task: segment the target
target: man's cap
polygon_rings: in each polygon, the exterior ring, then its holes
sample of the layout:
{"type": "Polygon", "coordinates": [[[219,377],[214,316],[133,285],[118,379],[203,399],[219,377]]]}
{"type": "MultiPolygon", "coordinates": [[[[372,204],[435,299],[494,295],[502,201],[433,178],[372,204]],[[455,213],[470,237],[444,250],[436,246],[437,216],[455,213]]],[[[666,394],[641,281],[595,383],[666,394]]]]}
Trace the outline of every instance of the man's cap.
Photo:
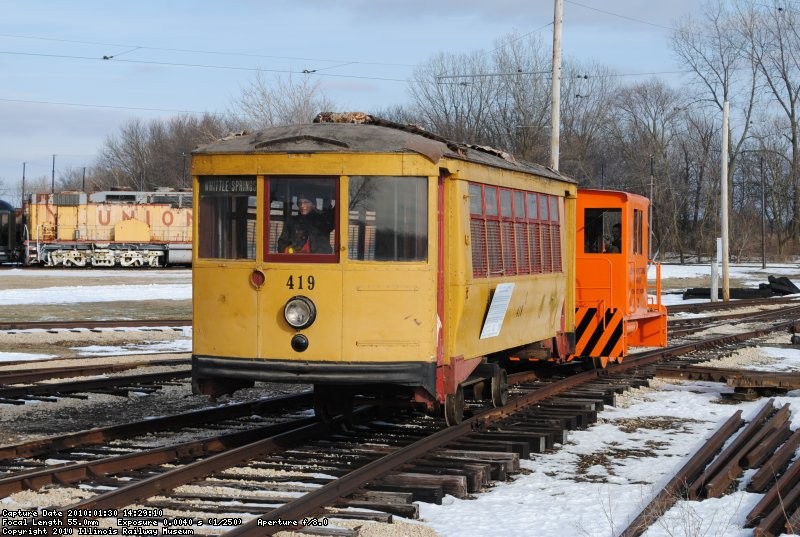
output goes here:
{"type": "Polygon", "coordinates": [[[303,194],[299,194],[297,197],[297,202],[299,203],[303,201],[307,201],[310,202],[312,201],[311,198],[303,194]]]}

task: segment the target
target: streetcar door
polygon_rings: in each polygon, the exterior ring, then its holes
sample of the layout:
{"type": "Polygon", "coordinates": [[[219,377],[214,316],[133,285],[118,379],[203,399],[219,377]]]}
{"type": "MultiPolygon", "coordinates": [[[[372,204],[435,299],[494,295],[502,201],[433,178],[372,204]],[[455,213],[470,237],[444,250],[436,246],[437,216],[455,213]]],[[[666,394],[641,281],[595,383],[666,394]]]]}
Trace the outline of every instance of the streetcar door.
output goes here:
{"type": "Polygon", "coordinates": [[[257,309],[257,294],[253,289],[251,277],[256,256],[256,178],[247,176],[216,176],[199,178],[199,213],[197,217],[198,233],[195,258],[193,264],[193,353],[213,356],[256,357],[257,309]]]}
{"type": "Polygon", "coordinates": [[[347,267],[343,276],[343,318],[348,321],[343,325],[342,359],[369,362],[409,362],[430,361],[436,352],[436,259],[435,240],[430,240],[429,230],[433,229],[430,219],[429,200],[435,200],[436,184],[427,177],[379,176],[350,176],[349,180],[348,249],[347,267]]]}

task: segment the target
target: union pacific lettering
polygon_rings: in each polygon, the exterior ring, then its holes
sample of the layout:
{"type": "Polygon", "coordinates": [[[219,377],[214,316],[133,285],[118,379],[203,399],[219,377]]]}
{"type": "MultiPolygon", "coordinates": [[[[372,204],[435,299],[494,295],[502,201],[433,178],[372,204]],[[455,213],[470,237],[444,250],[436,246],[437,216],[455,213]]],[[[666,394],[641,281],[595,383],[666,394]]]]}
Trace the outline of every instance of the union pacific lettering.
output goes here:
{"type": "MultiPolygon", "coordinates": [[[[151,226],[155,220],[165,227],[170,227],[174,225],[189,227],[192,225],[192,213],[188,210],[173,210],[169,209],[156,211],[155,219],[151,213],[151,210],[147,209],[143,215],[136,214],[140,211],[122,211],[120,221],[136,219],[141,220],[151,226]]],[[[112,218],[112,209],[98,207],[96,211],[96,220],[99,225],[106,226],[110,225],[115,219],[112,218]]]]}

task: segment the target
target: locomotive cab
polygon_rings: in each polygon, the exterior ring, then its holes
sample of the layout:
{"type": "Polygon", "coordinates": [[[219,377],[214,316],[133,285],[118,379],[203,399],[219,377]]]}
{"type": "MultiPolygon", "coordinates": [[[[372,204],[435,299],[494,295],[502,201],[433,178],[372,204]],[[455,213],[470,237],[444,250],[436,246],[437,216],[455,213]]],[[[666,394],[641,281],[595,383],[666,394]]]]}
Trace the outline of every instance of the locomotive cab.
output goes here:
{"type": "Polygon", "coordinates": [[[649,200],[641,196],[624,192],[584,189],[580,189],[578,196],[577,223],[576,286],[576,356],[594,358],[603,364],[608,361],[617,361],[625,355],[629,346],[665,346],[667,339],[666,307],[660,303],[660,272],[656,266],[655,294],[650,296],[648,286],[648,268],[651,263],[648,257],[648,220],[649,200]]]}

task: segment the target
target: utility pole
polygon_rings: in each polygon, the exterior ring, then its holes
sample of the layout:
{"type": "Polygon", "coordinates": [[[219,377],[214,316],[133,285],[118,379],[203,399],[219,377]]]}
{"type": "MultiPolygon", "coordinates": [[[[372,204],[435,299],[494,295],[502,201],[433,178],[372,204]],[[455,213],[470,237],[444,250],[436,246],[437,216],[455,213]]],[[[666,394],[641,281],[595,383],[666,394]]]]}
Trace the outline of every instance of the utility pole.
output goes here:
{"type": "Polygon", "coordinates": [[[720,222],[722,245],[722,281],[723,301],[727,303],[730,299],[729,271],[728,202],[728,168],[729,120],[729,104],[726,100],[723,105],[721,161],[721,173],[720,222]]]}
{"type": "Polygon", "coordinates": [[[25,189],[26,167],[26,162],[23,162],[22,179],[22,183],[21,202],[20,207],[24,207],[25,199],[25,189]]]}
{"type": "Polygon", "coordinates": [[[51,194],[54,194],[55,186],[54,188],[55,180],[54,178],[55,174],[55,159],[56,155],[54,154],[53,154],[52,158],[52,162],[51,183],[51,194]]]}
{"type": "Polygon", "coordinates": [[[551,143],[550,168],[556,171],[559,171],[559,150],[560,128],[560,92],[561,70],[561,42],[563,11],[563,0],[555,0],[554,9],[553,54],[552,64],[551,109],[551,143]]]}
{"type": "Polygon", "coordinates": [[[765,208],[765,184],[764,161],[763,151],[760,157],[760,175],[761,197],[761,247],[762,269],[766,269],[766,247],[765,243],[766,237],[765,208]]]}
{"type": "Polygon", "coordinates": [[[650,191],[649,196],[650,200],[650,204],[648,212],[648,222],[649,236],[647,237],[648,241],[648,259],[653,260],[652,249],[653,227],[654,197],[654,158],[652,154],[650,157],[650,191]]]}

